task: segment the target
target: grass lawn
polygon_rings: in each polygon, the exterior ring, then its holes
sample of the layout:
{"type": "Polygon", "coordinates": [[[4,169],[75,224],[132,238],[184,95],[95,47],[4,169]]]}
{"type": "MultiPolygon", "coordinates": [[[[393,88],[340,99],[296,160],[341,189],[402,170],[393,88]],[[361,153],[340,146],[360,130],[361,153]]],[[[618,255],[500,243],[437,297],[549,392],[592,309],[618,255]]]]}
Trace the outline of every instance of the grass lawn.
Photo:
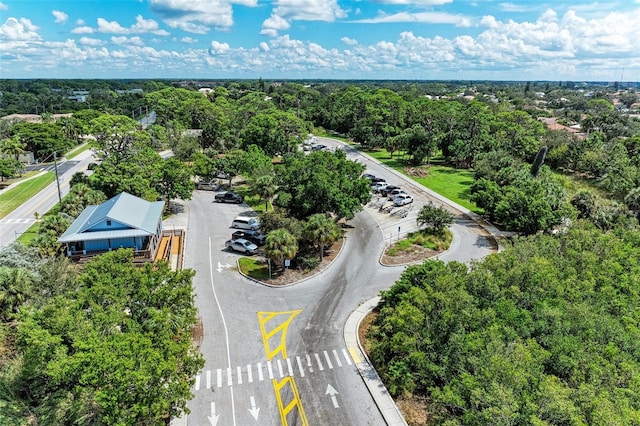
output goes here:
{"type": "Polygon", "coordinates": [[[464,207],[478,214],[482,214],[483,210],[476,206],[470,199],[470,186],[474,182],[473,171],[466,169],[458,169],[444,165],[442,159],[438,158],[432,159],[431,164],[428,168],[421,166],[428,171],[428,177],[419,177],[408,175],[404,169],[408,166],[396,156],[391,160],[388,150],[375,150],[373,151],[366,151],[367,154],[424,186],[464,207]]]}
{"type": "Polygon", "coordinates": [[[90,147],[89,143],[85,143],[81,145],[72,150],[66,154],[65,153],[65,158],[69,160],[75,157],[85,151],[86,151],[91,148],[90,147]]]}
{"type": "Polygon", "coordinates": [[[610,198],[606,192],[598,187],[594,179],[590,179],[578,176],[574,174],[554,171],[554,175],[559,178],[566,192],[568,201],[570,200],[579,192],[585,190],[594,193],[598,198],[610,200],[610,198]]]}
{"type": "Polygon", "coordinates": [[[19,206],[35,195],[55,180],[55,176],[53,172],[47,172],[41,176],[31,179],[19,184],[15,187],[0,194],[0,218],[4,217],[14,210],[19,206]]]}
{"type": "Polygon", "coordinates": [[[269,278],[269,268],[267,263],[262,260],[246,257],[241,257],[238,262],[241,272],[250,277],[256,279],[261,280],[269,278]]]}

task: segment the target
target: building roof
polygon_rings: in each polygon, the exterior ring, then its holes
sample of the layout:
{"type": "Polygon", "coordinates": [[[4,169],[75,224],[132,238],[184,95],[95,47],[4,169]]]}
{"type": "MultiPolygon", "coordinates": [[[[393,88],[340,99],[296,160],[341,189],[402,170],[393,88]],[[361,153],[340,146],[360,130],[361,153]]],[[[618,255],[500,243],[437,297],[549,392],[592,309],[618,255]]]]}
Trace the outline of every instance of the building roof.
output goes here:
{"type": "Polygon", "coordinates": [[[152,235],[156,233],[157,225],[160,220],[164,206],[164,201],[150,202],[134,196],[125,192],[123,192],[100,205],[88,205],[59,239],[59,243],[115,238],[152,235]],[[125,225],[131,229],[92,231],[92,227],[104,221],[109,220],[125,225]]]}

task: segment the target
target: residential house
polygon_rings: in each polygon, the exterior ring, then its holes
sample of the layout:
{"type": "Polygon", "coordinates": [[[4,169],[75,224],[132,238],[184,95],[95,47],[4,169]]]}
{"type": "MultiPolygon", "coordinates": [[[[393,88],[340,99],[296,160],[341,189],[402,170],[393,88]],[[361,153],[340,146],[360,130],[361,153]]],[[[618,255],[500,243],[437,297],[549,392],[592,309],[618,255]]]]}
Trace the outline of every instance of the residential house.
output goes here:
{"type": "Polygon", "coordinates": [[[164,201],[150,202],[124,192],[99,205],[90,205],[85,209],[58,240],[59,243],[65,244],[67,256],[76,260],[120,248],[130,248],[134,250],[134,257],[141,260],[152,261],[155,257],[162,233],[162,214],[164,206],[164,201]]]}

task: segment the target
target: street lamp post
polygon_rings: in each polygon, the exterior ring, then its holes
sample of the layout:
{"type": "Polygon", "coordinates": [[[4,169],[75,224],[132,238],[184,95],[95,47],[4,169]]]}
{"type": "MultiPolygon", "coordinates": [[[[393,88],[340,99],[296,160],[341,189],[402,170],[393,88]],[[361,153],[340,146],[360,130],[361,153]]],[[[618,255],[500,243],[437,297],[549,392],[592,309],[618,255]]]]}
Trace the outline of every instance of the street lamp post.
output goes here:
{"type": "Polygon", "coordinates": [[[59,202],[60,207],[62,207],[61,200],[62,199],[58,172],[57,163],[57,154],[54,150],[54,166],[56,181],[58,194],[59,202]]]}

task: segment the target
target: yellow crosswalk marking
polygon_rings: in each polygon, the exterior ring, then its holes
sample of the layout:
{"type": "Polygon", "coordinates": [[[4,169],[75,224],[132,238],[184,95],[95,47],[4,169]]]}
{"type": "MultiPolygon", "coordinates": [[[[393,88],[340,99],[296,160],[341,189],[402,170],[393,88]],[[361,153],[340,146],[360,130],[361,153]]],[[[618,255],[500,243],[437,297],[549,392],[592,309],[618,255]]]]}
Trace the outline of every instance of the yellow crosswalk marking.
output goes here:
{"type": "Polygon", "coordinates": [[[357,364],[361,362],[361,360],[355,348],[351,347],[348,347],[349,352],[355,363],[357,364]]]}

